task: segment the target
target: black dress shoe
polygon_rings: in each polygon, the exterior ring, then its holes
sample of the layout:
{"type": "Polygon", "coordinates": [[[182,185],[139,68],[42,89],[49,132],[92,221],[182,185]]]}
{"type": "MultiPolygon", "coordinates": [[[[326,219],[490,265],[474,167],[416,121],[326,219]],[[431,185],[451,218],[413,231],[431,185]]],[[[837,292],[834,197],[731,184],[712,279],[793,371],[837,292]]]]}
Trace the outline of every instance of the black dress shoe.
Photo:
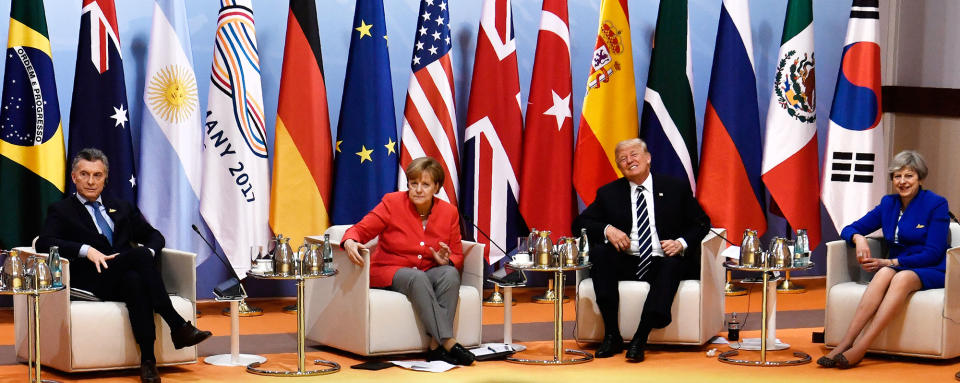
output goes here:
{"type": "Polygon", "coordinates": [[[617,334],[606,334],[603,341],[595,354],[596,358],[608,358],[618,354],[623,351],[623,340],[621,336],[617,334]]]}
{"type": "Polygon", "coordinates": [[[141,382],[146,383],[160,383],[161,379],[158,372],[155,361],[145,361],[141,363],[140,374],[141,382]]]}
{"type": "Polygon", "coordinates": [[[457,362],[442,346],[439,346],[435,349],[429,350],[426,354],[426,361],[435,361],[439,360],[451,364],[457,364],[457,362]]]}
{"type": "Polygon", "coordinates": [[[171,338],[176,349],[193,346],[209,338],[213,334],[209,331],[203,331],[196,328],[192,323],[188,321],[184,325],[177,329],[171,331],[171,338]]]}
{"type": "Polygon", "coordinates": [[[456,364],[464,366],[468,366],[473,364],[475,360],[475,356],[458,343],[455,343],[447,353],[456,361],[455,365],[456,364]]]}
{"type": "Polygon", "coordinates": [[[627,350],[626,357],[629,361],[638,362],[642,362],[645,357],[645,346],[644,342],[640,341],[640,338],[635,338],[631,340],[627,350]]]}

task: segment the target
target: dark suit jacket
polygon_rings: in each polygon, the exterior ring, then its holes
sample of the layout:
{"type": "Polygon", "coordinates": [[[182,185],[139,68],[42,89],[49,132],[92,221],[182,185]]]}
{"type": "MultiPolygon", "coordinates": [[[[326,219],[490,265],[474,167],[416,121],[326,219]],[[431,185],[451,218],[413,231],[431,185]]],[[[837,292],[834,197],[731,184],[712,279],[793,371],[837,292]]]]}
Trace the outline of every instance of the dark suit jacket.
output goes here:
{"type": "MultiPolygon", "coordinates": [[[[696,200],[687,184],[674,178],[652,174],[653,180],[653,194],[656,229],[660,240],[683,238],[688,245],[683,255],[685,274],[683,279],[698,279],[700,266],[700,243],[707,233],[710,226],[709,218],[696,200]]],[[[593,249],[600,249],[610,245],[605,244],[604,228],[609,224],[628,234],[632,227],[632,211],[629,181],[625,178],[620,178],[597,189],[595,200],[573,222],[573,233],[579,233],[581,228],[586,228],[593,249]]]]}
{"type": "Polygon", "coordinates": [[[85,206],[80,202],[76,195],[72,194],[49,206],[46,219],[36,244],[37,251],[46,252],[50,246],[58,246],[61,256],[71,260],[71,277],[77,282],[81,282],[78,287],[85,285],[80,281],[88,281],[96,277],[96,269],[92,262],[79,256],[79,250],[85,243],[107,255],[130,250],[136,242],[153,250],[158,258],[165,243],[162,234],[150,225],[135,206],[125,201],[105,197],[101,198],[108,215],[114,223],[114,242],[111,246],[106,237],[98,232],[96,225],[85,206]]]}

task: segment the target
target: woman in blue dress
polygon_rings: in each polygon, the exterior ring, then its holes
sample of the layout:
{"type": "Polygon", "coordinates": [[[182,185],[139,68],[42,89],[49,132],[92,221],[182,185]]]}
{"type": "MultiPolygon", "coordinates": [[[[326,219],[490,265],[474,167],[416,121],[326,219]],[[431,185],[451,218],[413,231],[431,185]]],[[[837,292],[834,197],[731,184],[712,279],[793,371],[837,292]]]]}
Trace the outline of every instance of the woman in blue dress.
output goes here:
{"type": "Polygon", "coordinates": [[[856,254],[863,270],[876,273],[863,295],[848,329],[843,338],[831,352],[817,361],[821,366],[830,367],[849,368],[859,363],[876,337],[897,313],[902,309],[907,297],[914,291],[944,287],[949,226],[949,213],[947,199],[921,187],[928,171],[925,161],[919,153],[907,150],[899,153],[893,158],[890,168],[890,176],[895,194],[885,195],[877,206],[863,217],[842,230],[841,237],[856,248],[856,254]],[[873,258],[864,235],[871,233],[881,228],[889,249],[889,258],[873,258]]]}

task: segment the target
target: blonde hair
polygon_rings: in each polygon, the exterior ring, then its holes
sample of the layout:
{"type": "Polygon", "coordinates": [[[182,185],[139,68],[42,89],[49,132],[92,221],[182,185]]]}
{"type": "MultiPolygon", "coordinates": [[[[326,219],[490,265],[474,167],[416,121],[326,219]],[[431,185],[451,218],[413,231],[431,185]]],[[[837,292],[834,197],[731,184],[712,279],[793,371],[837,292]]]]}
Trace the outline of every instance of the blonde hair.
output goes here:
{"type": "Polygon", "coordinates": [[[888,169],[890,178],[893,179],[893,173],[909,168],[915,171],[919,179],[921,180],[925,179],[928,174],[928,168],[925,160],[919,152],[912,150],[904,150],[894,156],[888,169]]]}
{"type": "Polygon", "coordinates": [[[430,175],[434,183],[438,185],[443,185],[445,178],[444,170],[439,161],[431,157],[420,157],[412,161],[404,171],[408,181],[412,179],[419,179],[424,172],[430,175]]]}

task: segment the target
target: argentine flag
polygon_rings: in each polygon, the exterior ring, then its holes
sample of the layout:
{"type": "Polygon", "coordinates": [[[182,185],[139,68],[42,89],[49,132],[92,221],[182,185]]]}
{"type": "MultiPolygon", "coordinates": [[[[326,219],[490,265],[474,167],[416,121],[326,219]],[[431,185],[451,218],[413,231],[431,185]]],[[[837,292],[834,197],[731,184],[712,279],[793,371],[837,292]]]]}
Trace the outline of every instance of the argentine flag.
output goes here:
{"type": "Polygon", "coordinates": [[[201,264],[210,254],[190,227],[194,224],[203,227],[199,211],[199,196],[201,177],[202,126],[198,100],[197,81],[194,72],[185,8],[182,0],[157,0],[155,4],[143,96],[144,109],[140,147],[140,183],[145,186],[140,190],[138,204],[144,216],[166,237],[166,247],[199,253],[197,264],[201,264]]]}

